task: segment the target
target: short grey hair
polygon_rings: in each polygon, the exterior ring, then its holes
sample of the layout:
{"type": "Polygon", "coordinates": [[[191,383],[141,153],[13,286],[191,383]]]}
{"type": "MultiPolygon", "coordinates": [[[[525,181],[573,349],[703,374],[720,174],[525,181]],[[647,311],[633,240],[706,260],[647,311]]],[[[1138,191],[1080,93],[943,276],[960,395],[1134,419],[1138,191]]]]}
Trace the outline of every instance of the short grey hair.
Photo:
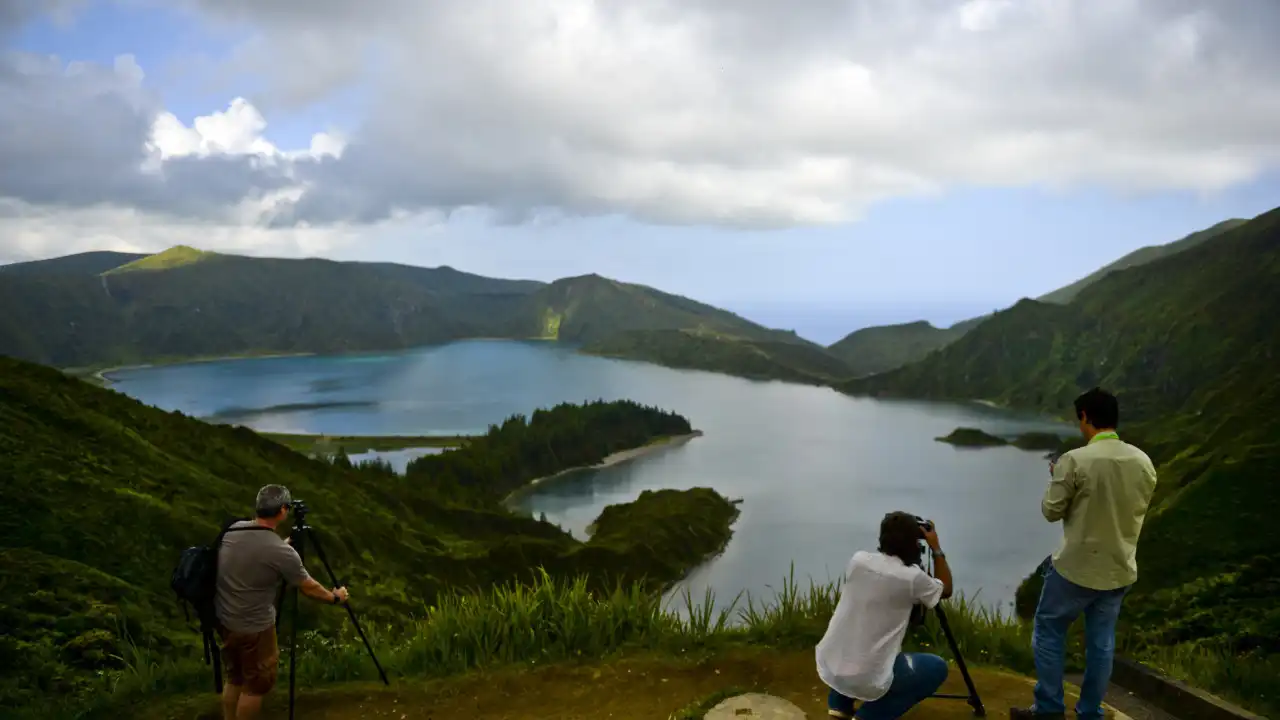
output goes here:
{"type": "Polygon", "coordinates": [[[268,518],[276,516],[281,509],[292,504],[292,497],[290,492],[286,487],[276,484],[270,484],[261,488],[257,494],[255,506],[257,517],[268,518]]]}

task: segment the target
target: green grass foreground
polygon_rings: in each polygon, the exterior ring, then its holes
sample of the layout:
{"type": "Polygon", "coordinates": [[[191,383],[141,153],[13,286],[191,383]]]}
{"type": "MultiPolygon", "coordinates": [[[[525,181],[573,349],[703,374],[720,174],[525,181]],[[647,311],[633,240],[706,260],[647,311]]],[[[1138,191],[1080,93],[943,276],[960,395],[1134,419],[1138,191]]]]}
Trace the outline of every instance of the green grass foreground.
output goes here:
{"type": "MultiPolygon", "coordinates": [[[[806,590],[797,583],[792,572],[771,599],[740,595],[728,608],[717,610],[712,592],[698,599],[687,593],[671,600],[639,583],[617,587],[611,592],[592,591],[586,577],[563,581],[545,573],[531,585],[508,583],[482,593],[445,595],[419,613],[395,623],[361,622],[391,680],[430,679],[513,665],[538,666],[552,663],[594,661],[630,651],[656,652],[682,658],[745,644],[790,649],[816,646],[838,599],[838,584],[810,584],[806,590]]],[[[212,672],[194,649],[186,655],[155,654],[136,646],[127,646],[120,669],[102,673],[95,692],[51,708],[47,701],[18,713],[15,718],[116,718],[123,707],[178,701],[184,697],[212,693],[212,672]]],[[[970,664],[1002,666],[1027,673],[1033,669],[1028,625],[957,598],[946,603],[946,611],[962,653],[970,664]]],[[[297,680],[303,690],[336,683],[379,679],[363,645],[347,621],[335,635],[299,629],[297,680]]],[[[909,637],[909,647],[951,656],[933,615],[909,637]]],[[[281,626],[282,649],[278,692],[287,692],[289,618],[281,626]]],[[[1080,657],[1078,643],[1072,649],[1073,656],[1080,657]]]]}
{"type": "MultiPolygon", "coordinates": [[[[799,585],[792,571],[772,598],[760,600],[744,594],[719,611],[711,591],[699,599],[687,592],[671,600],[637,582],[608,592],[592,591],[586,577],[563,581],[545,573],[531,585],[511,583],[480,593],[446,595],[397,623],[361,622],[392,684],[455,676],[473,671],[567,663],[591,663],[630,653],[656,653],[680,661],[746,645],[791,650],[813,647],[820,639],[839,598],[838,583],[799,585]]],[[[187,705],[199,694],[212,700],[212,673],[193,648],[185,655],[161,654],[127,644],[118,669],[101,672],[92,691],[75,699],[44,699],[39,705],[15,709],[15,720],[118,718],[125,707],[187,705]]],[[[1139,657],[1164,672],[1264,714],[1278,710],[1273,694],[1274,662],[1247,663],[1212,650],[1162,649],[1139,657]]],[[[1029,623],[956,597],[943,604],[961,653],[970,667],[996,667],[1034,674],[1029,623]]],[[[333,634],[301,628],[298,635],[297,683],[302,692],[346,682],[378,680],[375,668],[349,622],[333,634]]],[[[909,632],[905,649],[938,653],[950,661],[955,660],[932,612],[924,625],[909,632]]],[[[289,616],[281,625],[280,692],[287,692],[289,616]]],[[[1082,631],[1078,626],[1069,640],[1067,670],[1082,670],[1082,631]]]]}
{"type": "MultiPolygon", "coordinates": [[[[594,662],[629,653],[656,653],[682,659],[748,645],[791,650],[816,647],[839,600],[839,583],[797,583],[793,568],[773,597],[761,599],[742,593],[726,608],[718,609],[713,591],[696,598],[687,591],[669,599],[638,582],[606,592],[592,591],[585,577],[565,581],[544,573],[532,585],[506,584],[482,593],[447,595],[397,624],[362,623],[391,682],[430,679],[513,666],[535,667],[560,663],[594,662]]],[[[101,692],[86,703],[18,714],[17,718],[106,718],[139,703],[162,703],[211,691],[211,669],[197,657],[157,657],[131,646],[121,669],[101,676],[101,692]]],[[[1138,648],[1122,637],[1120,650],[1175,678],[1273,718],[1280,709],[1274,686],[1280,670],[1273,658],[1241,658],[1208,648],[1138,648]]],[[[1031,624],[957,596],[943,604],[960,652],[971,667],[998,667],[1034,676],[1031,624]]],[[[311,630],[299,630],[297,680],[303,691],[337,683],[378,680],[376,670],[349,622],[334,636],[311,630]]],[[[953,663],[955,658],[932,612],[923,626],[910,630],[903,649],[937,653],[953,663]]],[[[1083,671],[1083,626],[1078,621],[1068,641],[1067,671],[1083,671]]],[[[287,689],[287,618],[281,629],[280,691],[287,689]]]]}

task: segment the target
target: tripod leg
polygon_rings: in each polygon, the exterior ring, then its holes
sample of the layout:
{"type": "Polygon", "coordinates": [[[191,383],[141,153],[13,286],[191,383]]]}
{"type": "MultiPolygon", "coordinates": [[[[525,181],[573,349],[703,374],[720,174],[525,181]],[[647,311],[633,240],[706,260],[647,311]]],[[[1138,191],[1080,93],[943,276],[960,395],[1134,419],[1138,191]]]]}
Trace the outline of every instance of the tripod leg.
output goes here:
{"type": "Polygon", "coordinates": [[[951,631],[948,620],[942,605],[938,604],[935,609],[940,625],[951,649],[966,685],[969,695],[968,701],[976,717],[985,717],[985,710],[975,685],[968,671],[967,666],[951,631]]]}
{"type": "MultiPolygon", "coordinates": [[[[290,628],[290,654],[289,677],[289,719],[294,720],[296,678],[295,678],[297,647],[296,639],[299,616],[299,589],[295,586],[292,590],[292,599],[293,611],[290,628]]],[[[304,554],[305,548],[305,538],[303,532],[293,532],[294,538],[292,545],[298,553],[300,559],[305,560],[304,554]]]]}
{"type": "Polygon", "coordinates": [[[286,582],[282,581],[277,591],[275,603],[276,617],[276,627],[278,632],[281,623],[283,606],[288,586],[286,582]]]}
{"type": "MultiPolygon", "coordinates": [[[[387,677],[375,654],[371,645],[359,623],[354,611],[348,602],[344,605],[355,628],[375,666],[384,685],[390,685],[387,677]]],[[[329,576],[333,585],[337,586],[340,583],[328,562],[318,538],[312,532],[311,540],[316,552],[329,576]]]]}

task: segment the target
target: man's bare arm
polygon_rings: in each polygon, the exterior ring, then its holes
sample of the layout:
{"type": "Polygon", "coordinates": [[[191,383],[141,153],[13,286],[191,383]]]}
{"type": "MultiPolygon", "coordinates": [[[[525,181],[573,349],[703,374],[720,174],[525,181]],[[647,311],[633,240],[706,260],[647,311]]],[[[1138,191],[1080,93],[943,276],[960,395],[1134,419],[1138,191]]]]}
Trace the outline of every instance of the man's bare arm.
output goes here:
{"type": "Polygon", "coordinates": [[[946,599],[952,596],[953,588],[953,583],[951,571],[945,557],[942,553],[936,530],[925,531],[925,539],[929,547],[934,553],[934,573],[936,578],[943,583],[942,599],[946,599]]]}
{"type": "Polygon", "coordinates": [[[322,602],[333,603],[335,595],[338,596],[340,602],[346,602],[348,595],[346,588],[337,588],[331,591],[327,589],[312,577],[309,577],[299,585],[299,589],[306,595],[311,598],[322,602]]]}

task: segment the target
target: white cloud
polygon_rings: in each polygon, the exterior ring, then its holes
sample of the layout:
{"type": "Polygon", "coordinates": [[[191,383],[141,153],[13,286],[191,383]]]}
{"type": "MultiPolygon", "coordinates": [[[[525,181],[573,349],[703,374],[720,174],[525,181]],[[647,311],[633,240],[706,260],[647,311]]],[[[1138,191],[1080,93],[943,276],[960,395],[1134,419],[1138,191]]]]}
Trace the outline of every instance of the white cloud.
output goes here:
{"type": "Polygon", "coordinates": [[[1000,21],[1001,15],[1014,9],[1013,0],[969,0],[962,4],[959,10],[959,20],[961,27],[967,30],[978,32],[994,29],[1000,21]]]}
{"type": "Polygon", "coordinates": [[[268,125],[261,113],[246,99],[237,96],[226,109],[195,118],[191,126],[186,126],[173,114],[166,111],[158,113],[154,121],[148,148],[162,159],[187,156],[232,155],[251,155],[269,158],[339,157],[345,144],[341,136],[331,133],[316,133],[306,149],[283,152],[262,135],[268,125]]]}
{"type": "MultiPolygon", "coordinates": [[[[1183,0],[819,0],[798,5],[762,0],[641,0],[607,4],[588,0],[473,0],[438,4],[408,0],[185,0],[207,17],[254,29],[253,37],[233,53],[228,71],[266,79],[266,91],[184,124],[149,93],[141,67],[124,56],[111,69],[25,57],[0,59],[0,197],[51,213],[54,207],[112,224],[131,211],[149,219],[125,226],[148,237],[199,221],[230,244],[238,226],[254,243],[298,248],[317,241],[274,231],[355,226],[481,206],[512,223],[551,214],[624,214],[647,222],[769,227],[846,221],[886,198],[971,186],[1098,186],[1129,192],[1187,189],[1212,192],[1250,179],[1280,163],[1280,6],[1269,0],[1206,4],[1183,0]],[[267,137],[268,117],[354,89],[363,97],[359,125],[316,133],[304,147],[278,148],[267,137]]],[[[23,247],[46,247],[51,231],[27,228],[23,247]]]]}
{"type": "Polygon", "coordinates": [[[1181,0],[913,0],[826,0],[793,7],[762,1],[654,0],[609,4],[579,0],[473,0],[464,4],[371,0],[354,13],[347,2],[208,0],[203,7],[260,28],[250,45],[276,96],[303,102],[361,81],[373,89],[373,106],[339,161],[318,166],[293,218],[363,221],[401,211],[489,204],[516,218],[550,207],[578,213],[624,213],[655,222],[702,222],[763,226],[839,222],[884,198],[963,185],[1097,185],[1125,191],[1221,190],[1280,164],[1280,5],[1268,0],[1207,5],[1181,0]]]}
{"type": "Polygon", "coordinates": [[[15,52],[0,58],[0,262],[92,248],[159,250],[180,242],[211,248],[251,252],[257,247],[290,255],[327,249],[351,234],[339,225],[325,231],[300,227],[273,232],[265,228],[304,194],[305,182],[295,172],[300,163],[340,157],[345,142],[339,133],[315,133],[307,147],[282,150],[264,137],[267,124],[261,113],[244,98],[234,98],[225,109],[195,118],[188,128],[144,89],[145,74],[132,55],[117,56],[110,68],[15,52]]]}
{"type": "Polygon", "coordinates": [[[245,223],[213,223],[168,217],[127,208],[103,207],[53,210],[11,200],[0,200],[0,263],[26,260],[96,250],[154,253],[179,244],[250,255],[277,256],[323,256],[352,243],[369,228],[300,228],[270,229],[252,224],[258,209],[251,207],[240,210],[245,223]]]}

